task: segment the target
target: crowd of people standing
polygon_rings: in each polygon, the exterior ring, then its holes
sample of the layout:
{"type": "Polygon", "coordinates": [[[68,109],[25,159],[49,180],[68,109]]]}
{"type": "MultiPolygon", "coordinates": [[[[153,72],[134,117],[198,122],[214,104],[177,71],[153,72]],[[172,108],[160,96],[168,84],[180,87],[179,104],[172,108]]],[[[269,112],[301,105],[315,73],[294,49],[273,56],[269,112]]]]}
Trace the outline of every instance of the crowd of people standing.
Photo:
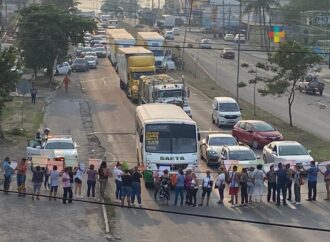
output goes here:
{"type": "MultiPolygon", "coordinates": [[[[174,187],[174,198],[173,205],[203,206],[209,206],[211,193],[216,189],[219,194],[219,205],[224,204],[225,189],[228,185],[231,208],[242,206],[246,207],[253,202],[258,203],[262,202],[265,181],[267,185],[267,202],[272,202],[279,206],[286,205],[288,201],[297,205],[301,205],[301,187],[305,184],[303,173],[307,173],[307,180],[308,194],[307,201],[315,201],[317,194],[317,177],[319,172],[323,174],[327,195],[325,200],[330,200],[330,165],[328,164],[324,172],[319,169],[313,160],[307,170],[297,165],[292,169],[289,164],[278,163],[276,168],[272,163],[268,172],[264,172],[261,163],[257,167],[243,168],[239,172],[237,166],[230,166],[228,170],[221,166],[217,176],[214,180],[209,171],[199,180],[195,171],[188,169],[184,171],[180,168],[176,174],[169,174],[168,170],[153,172],[154,186],[154,199],[162,201],[167,205],[171,199],[170,187],[174,187]],[[196,196],[201,186],[201,194],[199,204],[196,196]]],[[[63,188],[62,204],[72,203],[73,196],[77,198],[83,198],[82,194],[83,176],[87,175],[87,186],[86,197],[96,198],[96,184],[99,180],[100,198],[104,198],[109,178],[114,176],[115,184],[115,198],[123,206],[126,200],[128,206],[134,206],[137,199],[138,206],[142,208],[141,193],[141,180],[142,176],[138,166],[131,170],[122,168],[122,164],[117,162],[112,172],[107,166],[107,162],[103,161],[98,169],[92,164],[87,169],[79,164],[75,167],[65,167],[63,171],[59,171],[56,165],[51,168],[36,166],[31,162],[32,182],[32,200],[40,198],[40,191],[43,185],[45,190],[49,192],[48,197],[50,201],[57,199],[58,188],[61,184],[63,188]]],[[[13,176],[16,172],[17,188],[18,197],[24,197],[26,193],[26,176],[28,169],[27,159],[22,158],[16,167],[11,166],[10,158],[6,157],[3,162],[4,174],[4,193],[9,195],[10,184],[13,176]]]]}

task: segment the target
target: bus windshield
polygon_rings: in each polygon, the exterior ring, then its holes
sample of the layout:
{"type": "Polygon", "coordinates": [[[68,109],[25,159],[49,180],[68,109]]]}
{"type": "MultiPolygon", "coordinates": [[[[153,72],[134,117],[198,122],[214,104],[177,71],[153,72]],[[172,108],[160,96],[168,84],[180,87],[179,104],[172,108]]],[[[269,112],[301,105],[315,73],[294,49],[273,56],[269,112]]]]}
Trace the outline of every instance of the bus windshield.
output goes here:
{"type": "Polygon", "coordinates": [[[196,128],[195,125],[185,124],[146,124],[145,139],[145,148],[146,152],[155,153],[180,154],[187,153],[193,153],[197,152],[196,128]]]}

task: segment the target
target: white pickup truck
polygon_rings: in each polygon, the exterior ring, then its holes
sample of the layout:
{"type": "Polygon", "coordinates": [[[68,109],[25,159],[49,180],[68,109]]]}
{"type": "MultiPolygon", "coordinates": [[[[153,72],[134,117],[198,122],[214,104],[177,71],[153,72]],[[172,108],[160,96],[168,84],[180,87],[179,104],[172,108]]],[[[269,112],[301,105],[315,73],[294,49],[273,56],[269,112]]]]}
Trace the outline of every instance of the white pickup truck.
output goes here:
{"type": "Polygon", "coordinates": [[[73,159],[71,158],[76,158],[78,157],[77,146],[73,139],[70,135],[60,135],[58,136],[50,136],[45,142],[40,145],[39,141],[34,140],[30,140],[27,147],[26,148],[26,158],[30,158],[35,155],[40,155],[43,153],[49,153],[47,154],[54,157],[48,157],[50,158],[61,157],[68,158],[73,159]]]}

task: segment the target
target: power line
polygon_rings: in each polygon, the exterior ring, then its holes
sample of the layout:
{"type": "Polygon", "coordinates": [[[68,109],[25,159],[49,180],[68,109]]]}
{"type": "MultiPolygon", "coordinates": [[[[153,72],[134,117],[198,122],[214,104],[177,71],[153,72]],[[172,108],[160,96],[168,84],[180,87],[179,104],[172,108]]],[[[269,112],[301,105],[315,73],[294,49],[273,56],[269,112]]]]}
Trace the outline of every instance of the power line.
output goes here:
{"type": "MultiPolygon", "coordinates": [[[[314,227],[303,226],[290,224],[278,223],[274,223],[261,221],[251,220],[240,219],[218,216],[202,214],[198,214],[185,212],[181,212],[162,209],[158,209],[143,207],[136,207],[122,206],[118,204],[102,202],[93,201],[89,201],[81,199],[76,199],[72,198],[72,201],[84,203],[94,204],[101,205],[116,207],[146,211],[162,213],[169,214],[193,217],[211,219],[225,221],[243,223],[262,225],[267,226],[271,226],[285,228],[289,228],[303,230],[322,232],[330,233],[330,229],[314,227]]],[[[39,197],[54,198],[47,195],[41,195],[40,193],[39,197]]],[[[10,193],[18,194],[18,191],[7,191],[10,193]]],[[[31,196],[36,195],[32,193],[25,193],[26,195],[31,196]]],[[[62,197],[56,197],[57,199],[62,200],[62,197]]],[[[0,191],[5,192],[1,188],[0,191]]]]}

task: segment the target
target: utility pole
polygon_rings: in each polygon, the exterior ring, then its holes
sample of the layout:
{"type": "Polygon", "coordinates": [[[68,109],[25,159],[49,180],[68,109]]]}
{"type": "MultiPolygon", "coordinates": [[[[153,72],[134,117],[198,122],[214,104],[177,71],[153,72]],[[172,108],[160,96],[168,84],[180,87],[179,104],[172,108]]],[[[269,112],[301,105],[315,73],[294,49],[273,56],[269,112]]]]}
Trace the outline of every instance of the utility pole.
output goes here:
{"type": "Polygon", "coordinates": [[[190,3],[190,5],[191,3],[189,12],[188,17],[188,24],[186,24],[185,29],[183,42],[182,53],[182,70],[184,67],[184,53],[186,42],[186,38],[188,25],[190,28],[190,24],[192,11],[193,1],[195,0],[191,0],[190,3]]]}
{"type": "Polygon", "coordinates": [[[222,21],[222,38],[224,38],[225,34],[225,4],[224,0],[223,0],[222,11],[223,18],[222,21]]]}
{"type": "Polygon", "coordinates": [[[218,6],[214,5],[212,7],[212,11],[213,27],[213,38],[216,38],[216,27],[217,11],[217,7],[218,6]]]}
{"type": "Polygon", "coordinates": [[[239,15],[238,32],[239,37],[238,40],[238,49],[237,66],[237,74],[236,91],[236,100],[238,103],[239,97],[239,83],[240,67],[240,52],[241,30],[241,7],[242,9],[241,2],[243,0],[240,0],[239,3],[239,15]]]}

